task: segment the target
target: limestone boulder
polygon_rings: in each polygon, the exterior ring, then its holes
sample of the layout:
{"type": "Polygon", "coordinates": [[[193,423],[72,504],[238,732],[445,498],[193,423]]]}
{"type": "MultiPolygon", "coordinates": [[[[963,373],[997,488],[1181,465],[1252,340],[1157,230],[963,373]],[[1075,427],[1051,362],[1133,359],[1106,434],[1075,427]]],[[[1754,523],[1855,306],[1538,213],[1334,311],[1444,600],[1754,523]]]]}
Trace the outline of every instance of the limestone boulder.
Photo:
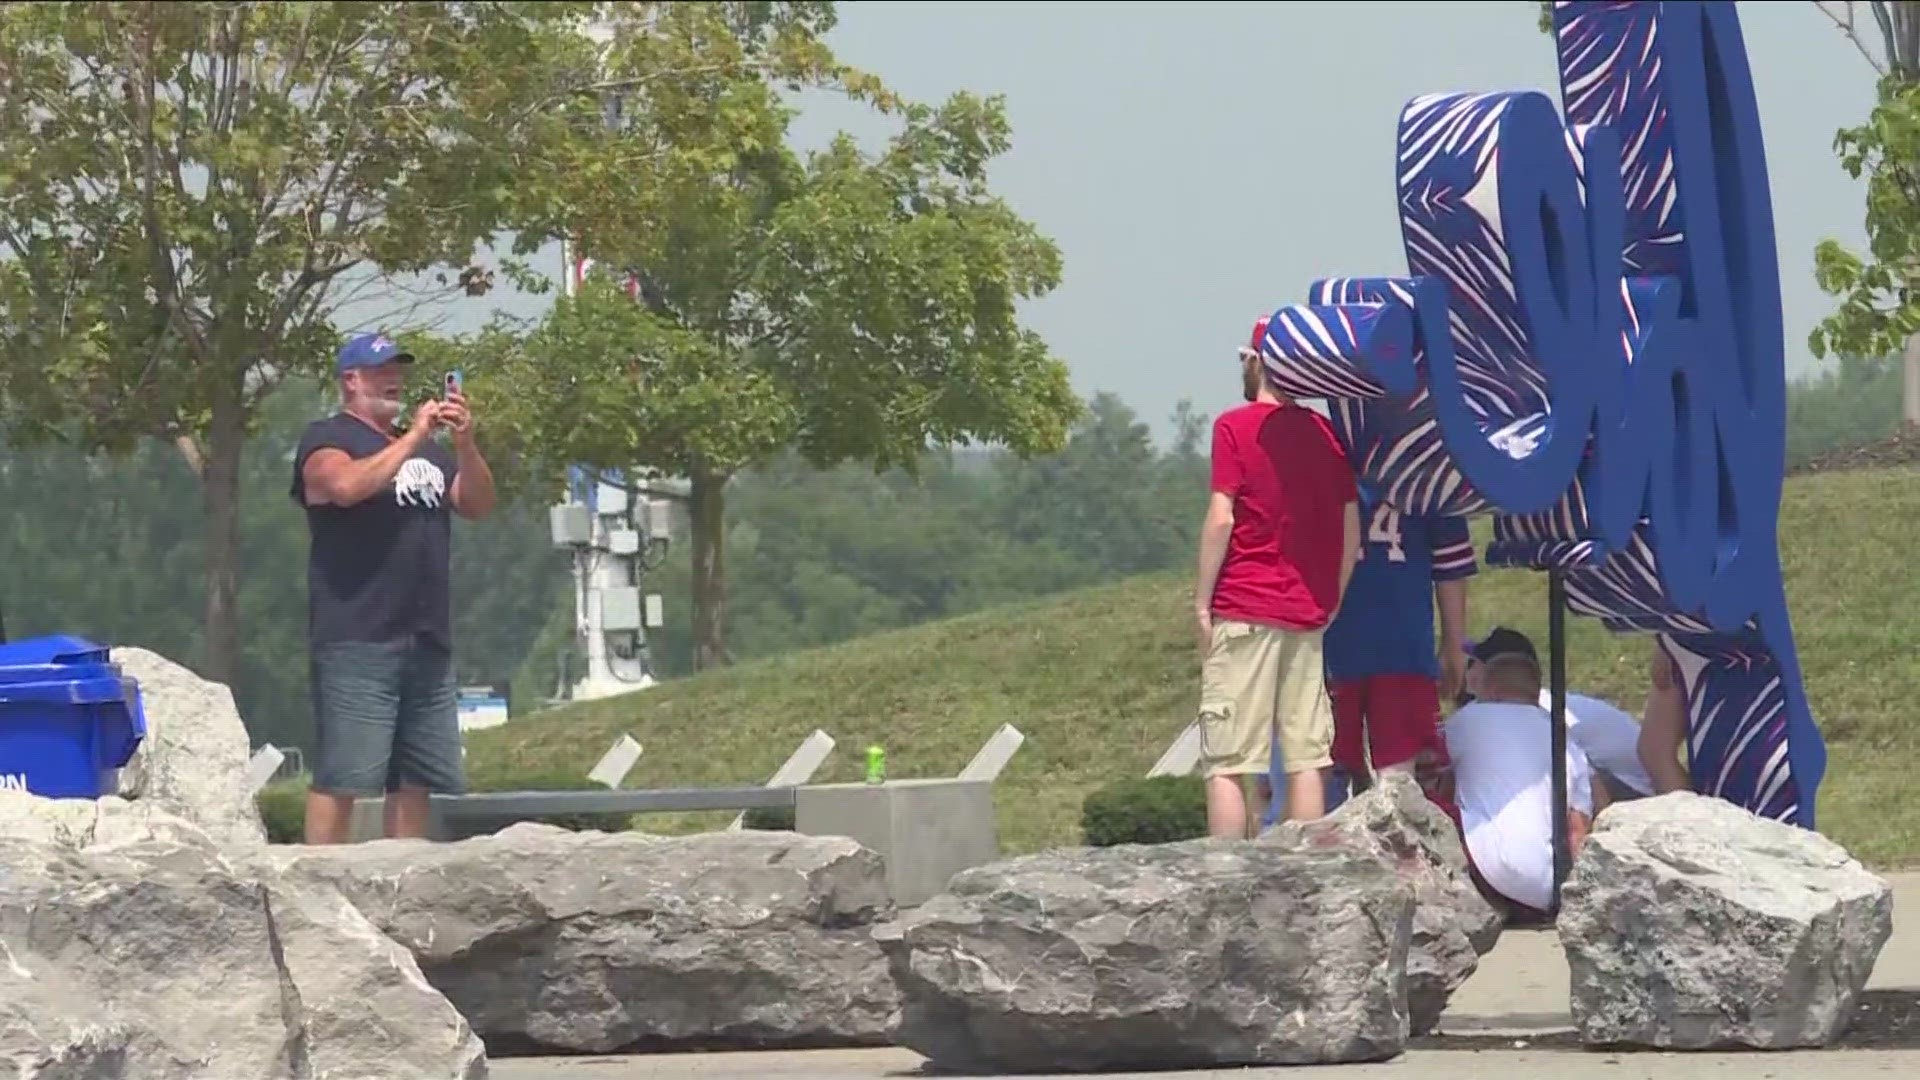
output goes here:
{"type": "Polygon", "coordinates": [[[197,826],[220,846],[248,846],[266,843],[266,833],[246,777],[252,744],[228,687],[202,679],[188,669],[145,649],[126,647],[111,650],[111,660],[139,684],[147,728],[145,740],[121,772],[117,795],[166,811],[197,826]]]}
{"type": "Polygon", "coordinates": [[[1376,858],[1412,887],[1415,906],[1406,970],[1410,1029],[1415,1037],[1433,1032],[1451,995],[1477,970],[1478,959],[1492,950],[1499,938],[1504,920],[1471,883],[1462,841],[1451,819],[1424,796],[1413,778],[1389,773],[1370,789],[1342,804],[1333,814],[1311,822],[1283,822],[1264,833],[1261,842],[1296,850],[1344,849],[1376,858]]]}
{"type": "Polygon", "coordinates": [[[227,1076],[266,1080],[484,1080],[485,1050],[461,1016],[422,977],[410,954],[379,933],[339,893],[236,867],[210,843],[139,837],[140,821],[127,817],[118,836],[89,847],[11,836],[0,839],[0,1057],[22,1076],[95,1080],[194,1080],[227,1076]]]}
{"type": "Polygon", "coordinates": [[[49,799],[14,790],[0,790],[0,836],[76,850],[158,840],[189,846],[216,847],[212,839],[193,824],[150,803],[134,802],[112,795],[96,799],[49,799]]]}
{"type": "Polygon", "coordinates": [[[445,844],[391,839],[339,847],[273,846],[262,854],[293,877],[335,885],[382,931],[412,951],[427,978],[461,1010],[492,1048],[587,1053],[666,1047],[743,1048],[882,1044],[899,999],[871,927],[893,915],[880,856],[846,839],[751,831],[670,838],[574,831],[523,823],[492,835],[445,844]]]}
{"type": "Polygon", "coordinates": [[[1841,1036],[1892,928],[1892,889],[1836,844],[1810,831],[1762,819],[1724,800],[1679,793],[1615,805],[1599,817],[1563,891],[1558,928],[1571,971],[1571,1014],[1585,1043],[1678,1049],[1819,1047],[1841,1036]]]}
{"type": "Polygon", "coordinates": [[[1379,859],[1337,848],[1288,850],[1283,845],[1205,841],[1066,850],[1027,856],[960,872],[943,893],[878,933],[904,1000],[893,1040],[928,1057],[937,1068],[986,1072],[1141,1070],[1384,1060],[1400,1053],[1408,1035],[1406,961],[1415,908],[1412,888],[1379,859]]]}

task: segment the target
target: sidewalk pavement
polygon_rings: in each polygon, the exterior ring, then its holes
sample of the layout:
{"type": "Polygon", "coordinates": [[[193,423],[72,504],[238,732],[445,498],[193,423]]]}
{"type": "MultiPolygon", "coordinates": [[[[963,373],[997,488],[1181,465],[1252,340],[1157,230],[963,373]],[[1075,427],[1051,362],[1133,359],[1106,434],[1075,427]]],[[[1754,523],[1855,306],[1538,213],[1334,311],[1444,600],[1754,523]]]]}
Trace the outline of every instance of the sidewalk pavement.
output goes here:
{"type": "MultiPolygon", "coordinates": [[[[1553,931],[1510,931],[1453,998],[1436,1036],[1421,1040],[1403,1056],[1388,1063],[1335,1067],[1324,1074],[1336,1080],[1394,1077],[1427,1080],[1481,1080],[1495,1068],[1553,1075],[1553,1080],[1864,1080],[1872,1078],[1920,1077],[1920,873],[1887,874],[1895,890],[1895,933],[1881,953],[1869,986],[1866,1017],[1842,1048],[1823,1051],[1703,1054],[1588,1052],[1574,1043],[1565,1004],[1569,975],[1553,931]]],[[[877,1080],[926,1075],[920,1056],[902,1049],[495,1060],[493,1080],[877,1080]]],[[[1125,1076],[1130,1080],[1176,1080],[1181,1077],[1232,1077],[1236,1080],[1270,1080],[1299,1075],[1294,1069],[1258,1068],[1125,1076]]]]}

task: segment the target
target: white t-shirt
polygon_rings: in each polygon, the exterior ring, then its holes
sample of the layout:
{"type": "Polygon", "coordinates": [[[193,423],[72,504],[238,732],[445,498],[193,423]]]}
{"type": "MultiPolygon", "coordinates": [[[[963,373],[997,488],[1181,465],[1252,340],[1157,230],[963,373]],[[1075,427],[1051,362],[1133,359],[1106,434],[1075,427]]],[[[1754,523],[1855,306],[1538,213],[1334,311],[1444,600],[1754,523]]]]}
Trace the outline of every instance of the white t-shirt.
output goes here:
{"type": "MultiPolygon", "coordinates": [[[[1567,696],[1567,716],[1569,740],[1577,744],[1595,768],[1605,771],[1643,795],[1653,795],[1654,784],[1639,758],[1638,743],[1641,727],[1636,718],[1606,701],[1570,692],[1567,696]]],[[[1542,709],[1551,709],[1551,691],[1543,690],[1539,700],[1542,709]]]]}
{"type": "MultiPolygon", "coordinates": [[[[1547,711],[1528,704],[1476,701],[1455,712],[1444,724],[1444,733],[1455,774],[1456,794],[1468,851],[1482,878],[1501,895],[1542,911],[1551,905],[1553,879],[1551,745],[1551,722],[1547,711]]],[[[1582,813],[1592,814],[1591,773],[1587,757],[1570,738],[1566,750],[1569,803],[1582,813]]]]}

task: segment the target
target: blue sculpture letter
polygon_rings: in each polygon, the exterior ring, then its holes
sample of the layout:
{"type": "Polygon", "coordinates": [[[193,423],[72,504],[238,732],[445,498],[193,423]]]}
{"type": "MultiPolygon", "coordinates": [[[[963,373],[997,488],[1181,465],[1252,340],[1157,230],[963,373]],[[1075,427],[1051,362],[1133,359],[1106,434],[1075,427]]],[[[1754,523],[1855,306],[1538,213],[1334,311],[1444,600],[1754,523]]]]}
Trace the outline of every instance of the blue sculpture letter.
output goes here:
{"type": "Polygon", "coordinates": [[[1313,284],[1309,303],[1274,313],[1261,352],[1277,384],[1300,397],[1325,397],[1357,470],[1403,513],[1495,514],[1489,563],[1566,570],[1568,605],[1618,631],[1656,632],[1679,665],[1687,693],[1693,786],[1767,817],[1811,826],[1826,753],[1804,696],[1786,605],[1775,534],[1784,465],[1784,348],[1775,243],[1758,111],[1733,3],[1557,2],[1554,14],[1566,120],[1540,92],[1436,94],[1409,102],[1398,125],[1398,193],[1408,278],[1331,279],[1313,284]]]}

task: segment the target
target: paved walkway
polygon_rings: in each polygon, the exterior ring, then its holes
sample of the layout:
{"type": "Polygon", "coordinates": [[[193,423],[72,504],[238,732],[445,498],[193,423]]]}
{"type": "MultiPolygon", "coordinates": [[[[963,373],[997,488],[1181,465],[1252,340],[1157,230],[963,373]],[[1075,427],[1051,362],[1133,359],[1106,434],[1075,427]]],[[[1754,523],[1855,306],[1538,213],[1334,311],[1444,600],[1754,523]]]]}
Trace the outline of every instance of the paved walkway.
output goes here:
{"type": "MultiPolygon", "coordinates": [[[[1868,990],[1875,1009],[1911,1014],[1905,1036],[1896,1035],[1876,1048],[1757,1054],[1595,1053],[1572,1044],[1565,1003],[1569,976],[1555,935],[1550,931],[1510,931],[1451,1002],[1438,1034],[1388,1064],[1335,1067],[1324,1074],[1337,1080],[1396,1077],[1402,1080],[1483,1080],[1495,1067],[1564,1080],[1860,1080],[1920,1076],[1920,874],[1889,875],[1895,889],[1895,933],[1881,954],[1868,990]]],[[[909,1050],[873,1050],[499,1060],[493,1064],[493,1080],[878,1080],[923,1075],[923,1060],[909,1050]]],[[[1139,1080],[1211,1077],[1257,1080],[1301,1075],[1289,1069],[1235,1069],[1187,1073],[1156,1073],[1139,1080]]]]}

